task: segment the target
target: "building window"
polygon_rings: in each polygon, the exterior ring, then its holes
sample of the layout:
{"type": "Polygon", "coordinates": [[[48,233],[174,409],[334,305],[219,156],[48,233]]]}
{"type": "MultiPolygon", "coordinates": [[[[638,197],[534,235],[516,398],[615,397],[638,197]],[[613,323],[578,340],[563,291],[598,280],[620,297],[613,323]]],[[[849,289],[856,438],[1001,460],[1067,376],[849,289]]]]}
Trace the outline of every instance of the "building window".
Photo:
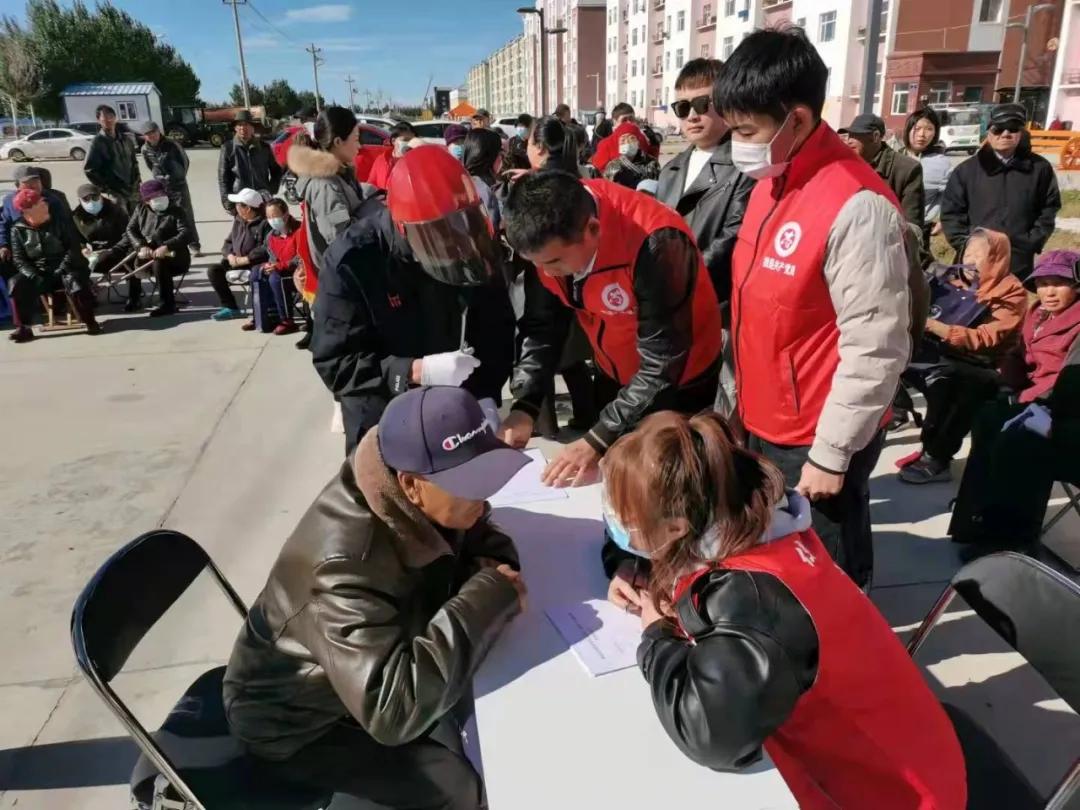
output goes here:
{"type": "Polygon", "coordinates": [[[733,36],[728,36],[723,38],[722,49],[722,57],[726,62],[731,56],[734,49],[734,40],[733,36]]]}
{"type": "Polygon", "coordinates": [[[637,105],[637,91],[632,89],[631,94],[631,106],[636,107],[637,105]]]}
{"type": "Polygon", "coordinates": [[[967,86],[963,92],[963,102],[982,102],[983,88],[980,86],[967,86]]]}
{"type": "Polygon", "coordinates": [[[894,84],[893,91],[891,113],[894,115],[904,115],[908,113],[909,101],[909,85],[905,83],[903,84],[894,84]]]}
{"type": "Polygon", "coordinates": [[[669,92],[670,88],[668,86],[664,86],[664,107],[666,108],[669,103],[669,92]]]}
{"type": "Polygon", "coordinates": [[[681,48],[676,50],[675,55],[675,68],[680,70],[683,66],[684,62],[684,52],[681,48]]]}
{"type": "Polygon", "coordinates": [[[665,52],[665,71],[670,70],[671,62],[671,51],[669,50],[665,52]]]}
{"type": "Polygon", "coordinates": [[[819,18],[819,41],[823,43],[835,40],[836,26],[836,11],[831,11],[826,13],[821,14],[819,18]]]}
{"type": "Polygon", "coordinates": [[[979,22],[986,23],[993,23],[1000,22],[1002,4],[1002,0],[981,0],[979,18],[979,22]]]}
{"type": "Polygon", "coordinates": [[[632,42],[631,44],[636,46],[638,43],[638,31],[636,27],[632,31],[632,42]]]}
{"type": "Polygon", "coordinates": [[[946,104],[951,100],[952,94],[952,87],[951,82],[947,81],[931,82],[929,89],[929,103],[934,104],[946,104]]]}
{"type": "Polygon", "coordinates": [[[801,17],[796,20],[795,25],[797,27],[804,30],[806,29],[806,17],[801,17]]]}
{"type": "Polygon", "coordinates": [[[666,16],[666,20],[664,28],[664,32],[669,35],[672,29],[672,18],[670,14],[666,16]]]}
{"type": "Polygon", "coordinates": [[[636,78],[637,74],[637,59],[632,59],[631,62],[631,76],[636,78]]]}
{"type": "Polygon", "coordinates": [[[684,11],[677,11],[677,31],[680,32],[685,31],[686,12],[684,11]]]}
{"type": "Polygon", "coordinates": [[[701,48],[701,58],[710,58],[710,45],[706,42],[707,43],[702,43],[701,48]]]}
{"type": "Polygon", "coordinates": [[[724,9],[724,16],[730,17],[735,15],[735,0],[725,0],[724,9]]]}
{"type": "Polygon", "coordinates": [[[138,120],[138,114],[135,102],[129,101],[122,101],[116,103],[117,114],[119,121],[134,121],[138,120]]]}

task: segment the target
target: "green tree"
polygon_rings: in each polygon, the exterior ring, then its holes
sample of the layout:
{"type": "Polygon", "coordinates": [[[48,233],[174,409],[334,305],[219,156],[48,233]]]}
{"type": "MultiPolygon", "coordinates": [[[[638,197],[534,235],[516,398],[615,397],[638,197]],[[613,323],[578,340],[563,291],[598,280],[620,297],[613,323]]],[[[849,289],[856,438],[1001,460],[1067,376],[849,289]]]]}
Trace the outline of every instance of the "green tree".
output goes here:
{"type": "Polygon", "coordinates": [[[326,105],[325,97],[319,95],[319,105],[316,105],[316,101],[315,92],[308,90],[302,90],[297,93],[298,106],[294,112],[300,109],[309,108],[314,109],[318,106],[321,107],[326,105]]]}
{"type": "MultiPolygon", "coordinates": [[[[166,104],[190,103],[197,100],[200,82],[190,65],[169,45],[160,41],[150,28],[108,2],[101,2],[91,11],[82,0],[77,0],[69,7],[62,7],[57,0],[27,0],[26,34],[30,49],[41,68],[43,84],[48,90],[39,103],[40,112],[47,117],[61,118],[64,108],[59,93],[71,83],[152,81],[161,92],[166,104]]],[[[5,23],[8,28],[16,23],[6,18],[5,23]]]]}
{"type": "MultiPolygon", "coordinates": [[[[245,106],[245,100],[242,85],[236,82],[230,90],[228,105],[233,106],[241,107],[245,106]]],[[[249,84],[249,94],[251,106],[259,106],[265,104],[264,94],[262,88],[254,84],[249,84]]]]}
{"type": "Polygon", "coordinates": [[[262,90],[267,115],[272,118],[279,119],[290,117],[302,106],[297,91],[284,79],[277,79],[264,86],[262,90]]]}

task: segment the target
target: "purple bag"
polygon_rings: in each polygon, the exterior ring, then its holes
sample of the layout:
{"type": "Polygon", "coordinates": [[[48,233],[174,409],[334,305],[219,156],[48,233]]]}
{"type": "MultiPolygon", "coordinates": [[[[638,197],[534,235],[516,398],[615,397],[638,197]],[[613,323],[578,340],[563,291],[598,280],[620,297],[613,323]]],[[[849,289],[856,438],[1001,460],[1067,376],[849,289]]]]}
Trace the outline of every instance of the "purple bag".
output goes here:
{"type": "Polygon", "coordinates": [[[929,278],[930,298],[929,317],[951,326],[970,328],[978,324],[986,315],[988,311],[987,306],[978,301],[976,297],[979,281],[977,270],[969,265],[955,265],[951,266],[931,265],[929,278]],[[953,278],[963,282],[964,287],[958,287],[950,283],[953,278]],[[965,273],[971,274],[973,280],[969,283],[965,278],[965,273]]]}

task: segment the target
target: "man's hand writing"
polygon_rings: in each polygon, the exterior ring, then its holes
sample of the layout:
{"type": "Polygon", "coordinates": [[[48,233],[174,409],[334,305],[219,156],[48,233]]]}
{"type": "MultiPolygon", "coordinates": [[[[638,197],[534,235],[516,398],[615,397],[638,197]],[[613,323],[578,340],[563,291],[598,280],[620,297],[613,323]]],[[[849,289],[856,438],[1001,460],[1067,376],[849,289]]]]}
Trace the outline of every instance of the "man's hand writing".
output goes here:
{"type": "Polygon", "coordinates": [[[600,455],[586,440],[579,439],[566,446],[548,465],[543,474],[542,483],[557,488],[579,486],[595,483],[599,466],[600,455]]]}

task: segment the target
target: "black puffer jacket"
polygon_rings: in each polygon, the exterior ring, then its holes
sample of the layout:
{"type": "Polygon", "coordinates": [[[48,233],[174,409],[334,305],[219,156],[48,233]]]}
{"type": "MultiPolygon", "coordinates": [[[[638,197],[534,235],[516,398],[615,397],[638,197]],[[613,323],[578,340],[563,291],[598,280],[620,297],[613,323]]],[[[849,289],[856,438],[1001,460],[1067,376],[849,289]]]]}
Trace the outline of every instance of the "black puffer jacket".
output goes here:
{"type": "Polygon", "coordinates": [[[408,244],[394,226],[381,198],[368,198],[355,212],[352,225],[326,250],[319,278],[319,290],[314,306],[314,327],[311,346],[315,368],[331,392],[340,400],[345,424],[347,449],[351,449],[365,432],[377,423],[389,399],[408,390],[413,359],[461,348],[462,307],[468,305],[465,339],[482,364],[461,386],[479,398],[489,397],[497,401],[513,366],[514,318],[507,291],[501,288],[455,288],[433,280],[412,257],[408,244]]]}
{"type": "Polygon", "coordinates": [[[12,226],[10,236],[13,261],[16,271],[21,275],[36,282],[43,293],[56,278],[63,278],[70,291],[75,291],[86,284],[89,271],[86,261],[79,249],[79,241],[70,221],[52,219],[37,228],[30,226],[23,218],[12,226]]]}
{"type": "Polygon", "coordinates": [[[103,250],[115,247],[124,241],[129,220],[119,206],[106,198],[102,198],[103,206],[101,212],[96,216],[90,214],[80,205],[73,209],[72,216],[83,243],[88,245],[94,250],[103,250]]]}
{"type": "Polygon", "coordinates": [[[690,187],[686,186],[688,166],[693,147],[684,151],[661,168],[657,200],[676,210],[692,228],[719,300],[723,304],[730,302],[731,280],[731,259],[737,235],[755,181],[737,170],[731,159],[730,135],[725,137],[690,187]]]}
{"type": "Polygon", "coordinates": [[[1002,162],[988,145],[984,145],[975,156],[960,164],[951,174],[942,199],[940,221],[951,246],[961,255],[972,230],[981,227],[1002,232],[1009,237],[1012,247],[1012,272],[1023,281],[1030,275],[1034,266],[1034,257],[1039,253],[1054,230],[1056,215],[1061,206],[1061,198],[1054,169],[1049,162],[1022,143],[1008,165],[1002,162]]]}
{"type": "Polygon", "coordinates": [[[235,205],[227,200],[228,195],[237,193],[244,188],[276,193],[280,182],[282,169],[275,159],[269,146],[257,137],[246,143],[234,137],[223,145],[219,156],[218,177],[220,198],[223,207],[231,213],[235,210],[235,205]]]}
{"type": "Polygon", "coordinates": [[[224,701],[232,732],[265,759],[285,759],[349,716],[381,745],[403,745],[429,732],[468,692],[474,672],[507,621],[519,610],[515,587],[493,568],[480,568],[479,556],[518,567],[514,544],[483,518],[468,532],[440,531],[407,499],[379,456],[375,430],[359,447],[356,465],[350,457],[306,512],[282,550],[235,643],[225,676],[224,701]]]}
{"type": "Polygon", "coordinates": [[[189,165],[189,158],[181,145],[163,136],[156,147],[148,141],[143,145],[142,154],[146,165],[152,176],[165,182],[170,192],[176,192],[187,185],[187,176],[189,165]]]}

